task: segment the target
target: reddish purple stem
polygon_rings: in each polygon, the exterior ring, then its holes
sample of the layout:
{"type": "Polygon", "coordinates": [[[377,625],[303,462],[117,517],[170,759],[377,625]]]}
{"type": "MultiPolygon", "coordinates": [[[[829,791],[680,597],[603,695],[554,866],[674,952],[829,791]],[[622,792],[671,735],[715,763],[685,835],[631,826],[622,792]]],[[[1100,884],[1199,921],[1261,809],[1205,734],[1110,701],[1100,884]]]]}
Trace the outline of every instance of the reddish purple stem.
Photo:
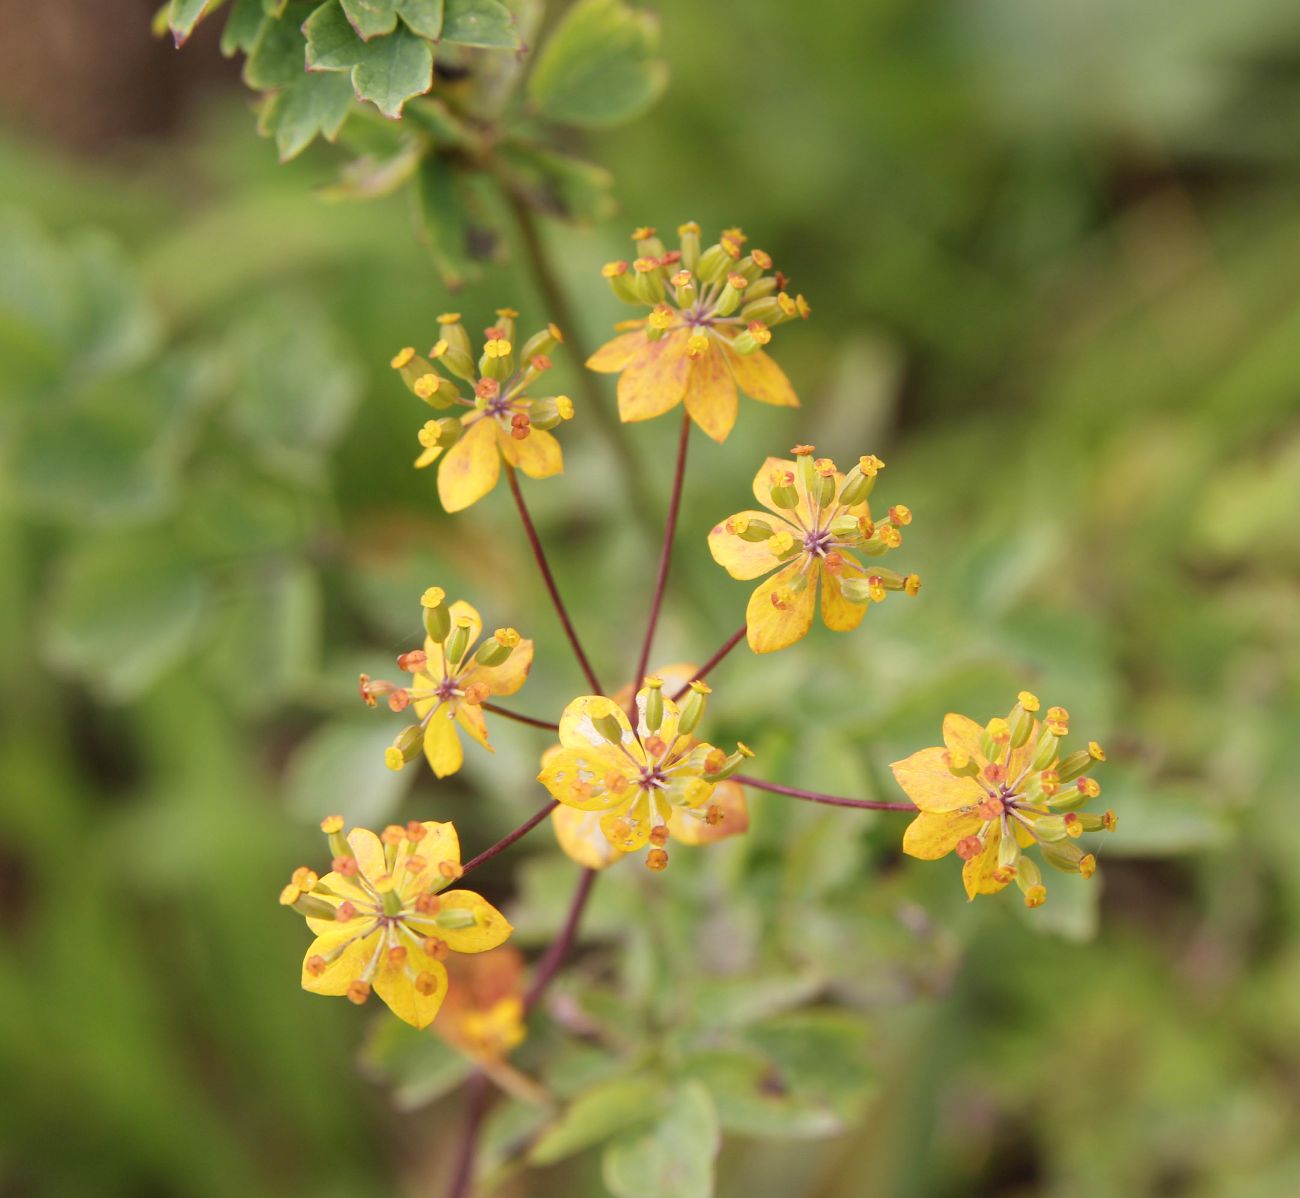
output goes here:
{"type": "Polygon", "coordinates": [[[873,810],[914,812],[918,810],[912,803],[904,803],[848,798],[771,783],[751,777],[737,774],[732,776],[732,780],[745,786],[820,804],[851,808],[873,810]]]}
{"type": "Polygon", "coordinates": [[[507,463],[502,463],[509,487],[516,503],[526,535],[554,607],[584,675],[595,694],[604,694],[604,690],[594,672],[579,640],[562,599],[520,488],[514,468],[507,463]]]}
{"type": "Polygon", "coordinates": [[[522,714],[491,703],[484,702],[480,705],[483,710],[513,721],[533,727],[554,732],[558,732],[558,724],[522,714]]]}
{"type": "Polygon", "coordinates": [[[473,858],[462,867],[462,877],[499,854],[529,832],[546,818],[558,805],[558,801],[553,799],[526,821],[487,849],[473,858]]]}
{"type": "Polygon", "coordinates": [[[636,693],[642,685],[647,669],[660,614],[671,562],[673,544],[682,497],[691,422],[690,414],[684,409],[679,437],[674,479],[669,504],[655,586],[646,629],[632,682],[629,715],[635,719],[636,707],[636,693]]]}
{"type": "MultiPolygon", "coordinates": [[[[742,624],[738,630],[693,674],[692,681],[703,680],[735,647],[747,634],[747,624],[742,624]]],[[[674,701],[681,699],[689,689],[689,682],[669,697],[674,701]]]]}

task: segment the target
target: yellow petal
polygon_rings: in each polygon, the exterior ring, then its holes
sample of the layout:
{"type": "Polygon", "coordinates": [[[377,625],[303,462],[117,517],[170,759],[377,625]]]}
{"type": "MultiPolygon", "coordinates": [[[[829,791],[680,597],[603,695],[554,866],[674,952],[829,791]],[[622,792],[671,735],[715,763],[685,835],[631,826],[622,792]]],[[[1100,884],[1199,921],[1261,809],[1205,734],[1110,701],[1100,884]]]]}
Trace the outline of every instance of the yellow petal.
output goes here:
{"type": "Polygon", "coordinates": [[[514,439],[507,430],[498,425],[498,439],[501,452],[507,461],[531,478],[542,479],[563,473],[563,456],[560,444],[551,433],[540,429],[532,429],[527,437],[521,440],[514,439]]]}
{"type": "Polygon", "coordinates": [[[412,897],[419,892],[430,889],[431,884],[440,883],[442,875],[437,868],[445,862],[456,866],[461,863],[460,849],[457,831],[451,822],[423,821],[425,835],[417,843],[405,840],[399,845],[394,864],[394,876],[403,897],[412,897]],[[411,855],[416,855],[425,861],[425,867],[417,873],[406,872],[406,865],[411,855]]]}
{"type": "Polygon", "coordinates": [[[798,473],[795,461],[771,457],[767,457],[753,479],[753,492],[758,502],[765,508],[790,523],[792,519],[791,513],[778,509],[772,503],[770,497],[772,486],[771,478],[774,472],[792,473],[796,480],[796,488],[799,492],[800,498],[793,515],[803,522],[806,528],[811,522],[811,508],[806,494],[797,485],[798,473]]]}
{"type": "Polygon", "coordinates": [[[724,351],[716,341],[711,339],[710,350],[693,362],[685,393],[685,406],[694,422],[716,442],[724,442],[735,424],[738,404],[736,386],[723,356],[724,351]]]}
{"type": "Polygon", "coordinates": [[[475,892],[467,890],[443,891],[439,896],[439,911],[462,910],[473,912],[475,923],[469,927],[459,928],[442,927],[432,920],[408,919],[406,923],[422,935],[436,937],[446,942],[453,951],[464,953],[480,953],[496,947],[505,942],[514,929],[501,912],[475,892]]]}
{"type": "Polygon", "coordinates": [[[368,829],[358,827],[352,829],[347,835],[346,839],[356,859],[361,873],[373,883],[387,876],[388,872],[383,846],[378,836],[368,829]]]}
{"type": "Polygon", "coordinates": [[[561,848],[569,857],[583,867],[591,869],[604,869],[623,857],[623,852],[610,843],[600,827],[600,813],[581,810],[562,804],[551,813],[552,827],[561,848]]]}
{"type": "Polygon", "coordinates": [[[620,706],[605,696],[582,696],[570,702],[563,712],[559,725],[559,741],[567,748],[610,748],[609,743],[593,722],[593,718],[611,715],[618,721],[622,731],[622,742],[635,757],[639,754],[643,758],[640,748],[635,742],[627,714],[620,706]]]}
{"type": "Polygon", "coordinates": [[[902,847],[904,852],[916,858],[928,860],[939,859],[951,852],[963,837],[977,834],[983,822],[978,815],[965,815],[958,812],[943,813],[923,811],[911,822],[905,832],[902,847]]]}
{"type": "Polygon", "coordinates": [[[615,373],[623,370],[641,348],[648,344],[643,330],[618,335],[597,350],[586,361],[587,368],[601,373],[615,373]]]}
{"type": "Polygon", "coordinates": [[[945,761],[946,750],[940,746],[921,750],[902,760],[891,764],[891,769],[897,781],[912,802],[923,811],[949,813],[977,805],[986,797],[986,792],[973,778],[953,776],[945,761]]]}
{"type": "Polygon", "coordinates": [[[422,450],[421,454],[415,459],[413,464],[416,469],[423,469],[435,462],[443,451],[443,447],[435,445],[422,450]]]}
{"type": "Polygon", "coordinates": [[[500,470],[500,459],[494,420],[481,418],[470,425],[463,435],[444,456],[438,475],[438,491],[441,502],[448,513],[463,510],[484,496],[496,485],[500,470]]]}
{"type": "Polygon", "coordinates": [[[727,349],[727,361],[736,382],[744,393],[755,400],[778,406],[799,407],[799,400],[788,378],[774,360],[761,350],[757,350],[747,355],[741,355],[727,349]]]}
{"type": "Polygon", "coordinates": [[[407,949],[406,959],[396,966],[383,956],[373,980],[374,991],[399,1018],[418,1029],[423,1029],[431,1023],[441,1007],[449,986],[446,969],[441,962],[429,956],[408,937],[403,937],[401,944],[407,949]],[[436,981],[436,987],[431,994],[422,994],[415,983],[422,974],[430,976],[436,981]]]}
{"type": "Polygon", "coordinates": [[[310,945],[304,957],[301,978],[302,988],[313,993],[332,996],[344,995],[352,981],[356,980],[367,968],[383,936],[383,931],[377,928],[365,936],[359,935],[349,943],[340,956],[329,964],[319,976],[313,976],[306,963],[316,956],[324,956],[340,947],[339,933],[320,935],[310,945]]]}
{"type": "Polygon", "coordinates": [[[479,706],[459,701],[455,706],[455,720],[473,740],[491,752],[495,751],[489,742],[487,728],[483,711],[479,706]]]}
{"type": "Polygon", "coordinates": [[[463,748],[457,733],[452,711],[444,707],[433,715],[426,726],[423,745],[426,758],[437,777],[442,778],[457,772],[463,763],[463,748]]]}
{"type": "Polygon", "coordinates": [[[534,659],[534,641],[527,639],[521,639],[505,662],[498,666],[490,667],[475,665],[462,676],[465,683],[481,682],[488,686],[490,693],[495,696],[512,695],[522,687],[527,677],[534,659]]]}
{"type": "Polygon", "coordinates": [[[985,763],[986,759],[980,747],[984,731],[983,727],[964,715],[949,712],[943,719],[943,738],[946,748],[955,753],[964,753],[973,761],[985,763]]]}
{"type": "Polygon", "coordinates": [[[649,818],[631,818],[628,811],[620,810],[613,810],[599,817],[603,834],[619,849],[625,853],[636,852],[648,843],[651,824],[649,818]]]}
{"type": "Polygon", "coordinates": [[[709,806],[716,805],[722,810],[723,818],[718,824],[711,824],[684,808],[674,807],[668,821],[670,836],[676,842],[689,845],[706,844],[745,833],[750,825],[746,798],[742,786],[729,780],[716,785],[709,806]]]}
{"type": "Polygon", "coordinates": [[[746,612],[748,644],[755,653],[774,652],[795,643],[806,635],[811,625],[815,608],[817,580],[815,574],[801,591],[791,591],[790,584],[799,575],[802,558],[798,558],[758,586],[750,597],[746,612]],[[781,601],[779,608],[773,601],[774,595],[781,601]]]}
{"type": "Polygon", "coordinates": [[[538,779],[555,800],[583,811],[603,811],[624,806],[635,794],[631,779],[631,762],[611,747],[561,748],[546,755],[538,779]],[[613,774],[627,783],[613,791],[605,784],[613,774]]]}
{"type": "Polygon", "coordinates": [[[684,329],[666,335],[657,341],[647,341],[621,373],[618,383],[618,398],[620,417],[624,422],[640,421],[653,418],[669,410],[682,400],[693,362],[686,356],[685,346],[689,333],[684,329]]]}
{"type": "Polygon", "coordinates": [[[821,611],[823,620],[828,629],[839,632],[852,631],[860,624],[867,611],[867,605],[850,602],[842,593],[839,576],[825,568],[821,573],[821,611]]]}
{"type": "MultiPolygon", "coordinates": [[[[750,580],[770,571],[779,564],[779,559],[768,549],[766,541],[751,542],[727,530],[727,520],[713,527],[708,537],[708,544],[714,560],[735,579],[750,580]]],[[[737,514],[729,519],[763,520],[773,527],[774,531],[789,529],[793,534],[798,532],[785,522],[776,520],[766,511],[747,510],[737,514]]]]}
{"type": "Polygon", "coordinates": [[[1000,820],[991,826],[982,852],[975,857],[965,862],[963,869],[963,881],[969,900],[973,900],[978,894],[991,894],[999,892],[1007,883],[996,879],[994,875],[998,867],[998,851],[1001,835],[1000,820]]]}

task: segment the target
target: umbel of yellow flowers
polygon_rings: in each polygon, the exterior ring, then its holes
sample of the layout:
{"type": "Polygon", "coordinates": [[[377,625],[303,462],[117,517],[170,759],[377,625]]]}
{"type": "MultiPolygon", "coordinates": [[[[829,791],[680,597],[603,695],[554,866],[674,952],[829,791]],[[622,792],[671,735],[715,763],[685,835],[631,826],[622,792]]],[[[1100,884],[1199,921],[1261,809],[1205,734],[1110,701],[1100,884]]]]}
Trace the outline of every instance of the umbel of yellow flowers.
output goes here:
{"type": "Polygon", "coordinates": [[[968,897],[997,892],[1015,880],[1030,908],[1041,905],[1048,897],[1038,865],[1022,851],[1036,845],[1048,865],[1090,878],[1096,870],[1096,857],[1074,842],[1086,832],[1115,829],[1117,816],[1110,810],[1099,816],[1079,810],[1100,793],[1100,785],[1087,773],[1106,756],[1098,742],[1063,756],[1060,745],[1068,733],[1069,715],[1063,707],[1050,707],[1040,722],[1038,697],[1024,690],[1008,716],[993,718],[985,727],[962,715],[948,713],[943,724],[944,746],[924,749],[891,766],[896,779],[920,812],[905,831],[903,851],[921,859],[938,859],[954,851],[963,861],[963,880],[968,897]]]}
{"type": "Polygon", "coordinates": [[[449,513],[467,508],[492,490],[498,481],[502,460],[533,478],[545,478],[563,472],[562,449],[549,430],[573,416],[573,402],[565,395],[531,398],[526,391],[552,366],[549,355],[564,338],[553,324],[531,336],[517,352],[514,344],[516,311],[505,308],[497,310],[497,323],[485,330],[484,346],[477,361],[458,313],[440,315],[441,335],[425,359],[406,346],[390,362],[416,396],[436,410],[469,409],[460,415],[428,420],[418,434],[422,450],[414,465],[420,469],[440,460],[437,489],[444,507],[449,513]],[[468,386],[468,395],[451,378],[439,373],[439,366],[468,386]]]}
{"type": "Polygon", "coordinates": [[[675,810],[696,813],[698,818],[717,821],[723,813],[709,804],[716,785],[736,771],[750,751],[741,745],[731,756],[709,744],[695,741],[692,735],[702,716],[709,687],[696,681],[681,707],[663,695],[662,679],[650,678],[636,696],[637,725],[635,730],[623,708],[605,696],[583,696],[568,704],[559,723],[560,748],[548,754],[538,779],[558,802],[583,811],[600,812],[600,829],[613,847],[625,853],[653,844],[645,863],[653,869],[662,869],[669,863],[665,846],[675,810]]]}
{"type": "Polygon", "coordinates": [[[713,528],[708,539],[712,555],[735,579],[748,580],[771,574],[751,595],[746,613],[748,643],[755,653],[765,653],[785,648],[803,638],[812,625],[820,581],[822,620],[834,632],[856,629],[871,602],[882,602],[891,589],[915,596],[921,583],[917,574],[900,575],[875,561],[902,543],[901,528],[911,522],[911,511],[901,504],[889,508],[885,519],[872,521],[868,499],[884,462],[872,455],[865,456],[845,475],[830,458],[815,458],[811,444],[793,447],[794,460],[767,458],[753,480],[753,494],[766,511],[741,510],[713,528]]]}
{"type": "Polygon", "coordinates": [[[668,252],[651,227],[634,230],[637,256],[631,264],[621,259],[607,264],[602,270],[617,299],[651,309],[648,318],[621,323],[622,333],[596,351],[586,362],[591,370],[618,374],[619,413],[623,421],[642,421],[661,415],[683,401],[693,421],[715,441],[725,441],[736,421],[739,389],[757,401],[780,406],[798,406],[797,396],[785,373],[761,348],[770,342],[772,327],[797,317],[808,318],[809,308],[802,295],[793,298],[784,290],[785,276],[771,272],[771,256],[759,249],[744,251],[745,235],[738,229],[727,229],[716,244],[701,249],[700,226],[692,221],[679,227],[680,249],[668,252]]]}
{"type": "Polygon", "coordinates": [[[410,687],[361,676],[358,689],[369,706],[385,695],[391,710],[402,711],[412,706],[419,720],[403,729],[386,752],[388,767],[399,770],[422,751],[437,777],[445,777],[458,771],[464,762],[458,727],[490,752],[494,751],[489,741],[482,705],[489,697],[514,694],[523,686],[533,662],[534,644],[512,628],[500,628],[479,644],[483,623],[478,611],[462,599],[447,606],[443,588],[429,587],[420,598],[426,634],[424,648],[400,655],[397,665],[413,674],[410,687]]]}
{"type": "Polygon", "coordinates": [[[473,891],[444,889],[461,876],[459,841],[453,824],[428,821],[388,826],[380,836],[364,828],[354,828],[344,837],[342,816],[332,816],[321,822],[333,855],[330,871],[321,877],[305,866],[298,869],[280,895],[280,902],[299,911],[316,937],[304,955],[301,986],[312,993],[346,997],[355,1004],[365,1003],[373,991],[403,1020],[418,1028],[425,1028],[435,1017],[447,992],[447,972],[443,963],[449,952],[480,953],[502,944],[513,929],[498,910],[473,891]]]}

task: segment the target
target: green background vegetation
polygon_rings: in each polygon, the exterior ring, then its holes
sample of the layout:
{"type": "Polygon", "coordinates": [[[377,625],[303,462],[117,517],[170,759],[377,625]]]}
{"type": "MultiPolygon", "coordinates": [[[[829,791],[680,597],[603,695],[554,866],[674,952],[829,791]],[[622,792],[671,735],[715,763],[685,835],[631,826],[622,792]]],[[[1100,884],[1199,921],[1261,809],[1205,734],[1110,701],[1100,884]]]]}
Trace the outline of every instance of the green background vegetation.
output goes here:
{"type": "MultiPolygon", "coordinates": [[[[805,399],[799,414],[749,404],[725,447],[696,439],[659,662],[703,659],[740,621],[747,592],[709,560],[704,533],[745,501],[760,457],[801,439],[844,461],[871,450],[888,461],[876,494],[916,513],[897,560],[926,581],[918,601],[893,598],[849,638],[825,632],[769,660],[738,653],[716,674],[710,731],[754,744],[769,779],[891,798],[887,762],[935,740],[945,710],[988,718],[1028,684],[1111,751],[1098,780],[1121,820],[1092,885],[1054,877],[1047,907],[1024,913],[1014,893],[966,905],[955,865],[902,861],[900,817],[810,808],[754,794],[751,835],[708,851],[681,849],[661,877],[628,863],[599,880],[576,976],[556,989],[586,1005],[599,1033],[580,1044],[545,1026],[519,1059],[568,1099],[628,1067],[706,1079],[729,1132],[717,1169],[721,1196],[1178,1195],[1236,1198],[1293,1194],[1300,1169],[1300,841],[1295,774],[1300,708],[1300,188],[1300,22],[1287,0],[1196,0],[709,5],[659,0],[671,85],[653,113],[584,147],[614,174],[621,215],[592,229],[545,226],[591,342],[624,315],[598,276],[634,224],[742,225],[813,302],[813,320],[779,329],[772,348],[805,399]]],[[[78,121],[73,73],[11,87],[0,161],[0,804],[0,1194],[11,1195],[436,1194],[460,1121],[444,1058],[413,1056],[383,1012],[304,996],[296,983],[305,930],[274,901],[289,870],[322,854],[315,821],[336,808],[359,822],[451,817],[472,854],[536,809],[539,732],[495,723],[496,758],[473,752],[455,780],[381,766],[397,718],[360,709],[353,681],[416,642],[418,591],[434,581],[539,640],[539,662],[516,707],[551,716],[582,684],[532,570],[504,488],[457,520],[438,511],[432,476],[409,470],[422,410],[386,367],[397,346],[430,342],[434,313],[456,306],[478,328],[501,303],[521,308],[525,332],[546,316],[522,265],[499,262],[453,300],[412,238],[404,195],[358,206],[318,199],[338,160],[321,144],[286,168],[254,133],[245,96],[202,36],[188,50],[201,91],[144,69],[134,83],[175,107],[149,136],[78,121]]],[[[608,679],[628,671],[655,564],[605,444],[583,411],[562,430],[568,473],[527,491],[590,652],[608,679]]],[[[478,876],[535,950],[558,925],[574,873],[543,828],[478,876]]],[[[505,1180],[509,1195],[603,1194],[598,1152],[505,1180]]],[[[666,493],[675,421],[628,430],[652,480],[666,493]]],[[[8,69],[54,60],[47,40],[11,23],[8,69]]],[[[501,1152],[530,1129],[528,1112],[502,1106],[491,1144],[501,1152]]]]}

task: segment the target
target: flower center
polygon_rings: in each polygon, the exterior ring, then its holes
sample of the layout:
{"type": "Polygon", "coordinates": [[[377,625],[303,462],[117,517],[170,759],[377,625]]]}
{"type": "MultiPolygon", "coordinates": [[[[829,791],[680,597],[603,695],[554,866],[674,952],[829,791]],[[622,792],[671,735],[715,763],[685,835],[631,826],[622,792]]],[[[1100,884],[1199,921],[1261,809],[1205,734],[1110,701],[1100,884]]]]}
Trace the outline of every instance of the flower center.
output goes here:
{"type": "Polygon", "coordinates": [[[512,401],[504,397],[505,396],[500,394],[487,402],[485,411],[489,416],[498,417],[504,415],[510,411],[512,401]]]}
{"type": "Polygon", "coordinates": [[[642,769],[638,782],[639,787],[644,790],[662,789],[667,787],[667,777],[659,766],[647,766],[642,769]]]}
{"type": "Polygon", "coordinates": [[[447,702],[456,697],[459,693],[457,689],[455,679],[449,676],[444,678],[438,682],[434,692],[437,698],[443,702],[447,702]]]}
{"type": "Polygon", "coordinates": [[[803,545],[806,552],[811,555],[824,557],[831,546],[834,538],[828,529],[813,529],[805,534],[803,538],[803,545]]]}

